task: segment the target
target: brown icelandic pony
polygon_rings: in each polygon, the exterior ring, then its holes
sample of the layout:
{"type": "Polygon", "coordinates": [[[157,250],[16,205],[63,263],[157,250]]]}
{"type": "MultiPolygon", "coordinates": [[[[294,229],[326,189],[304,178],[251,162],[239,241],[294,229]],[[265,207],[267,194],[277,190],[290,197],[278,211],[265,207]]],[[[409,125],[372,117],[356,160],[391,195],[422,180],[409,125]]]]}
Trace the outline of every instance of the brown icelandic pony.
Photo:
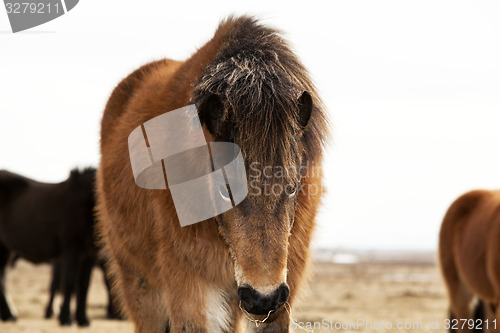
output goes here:
{"type": "Polygon", "coordinates": [[[98,208],[100,232],[109,257],[109,264],[116,279],[116,289],[126,314],[135,324],[135,331],[142,333],[177,332],[243,332],[246,325],[258,332],[289,332],[289,312],[304,279],[309,257],[309,247],[321,194],[321,159],[327,125],[321,103],[305,69],[278,32],[262,25],[251,17],[228,18],[220,24],[213,38],[186,61],[160,60],[141,67],[126,78],[116,87],[109,100],[103,115],[101,137],[101,162],[98,174],[98,208]],[[169,190],[145,190],[135,185],[127,145],[128,135],[144,122],[166,112],[192,103],[196,105],[207,141],[227,141],[239,145],[248,171],[251,162],[258,169],[266,166],[287,171],[267,179],[259,176],[245,200],[236,207],[214,218],[186,227],[180,226],[169,190]],[[264,180],[289,187],[290,191],[263,195],[264,180]],[[262,320],[270,313],[264,324],[258,326],[245,320],[243,308],[251,319],[262,320]],[[296,172],[302,167],[315,168],[314,172],[296,172]]]}
{"type": "Polygon", "coordinates": [[[490,331],[495,331],[496,325],[500,324],[500,201],[500,191],[477,190],[466,193],[457,199],[449,208],[444,218],[440,232],[439,245],[439,257],[442,272],[449,295],[451,328],[456,328],[458,332],[465,332],[484,329],[490,331]],[[497,318],[496,324],[491,322],[497,318]],[[467,318],[467,323],[463,325],[467,318]]]}

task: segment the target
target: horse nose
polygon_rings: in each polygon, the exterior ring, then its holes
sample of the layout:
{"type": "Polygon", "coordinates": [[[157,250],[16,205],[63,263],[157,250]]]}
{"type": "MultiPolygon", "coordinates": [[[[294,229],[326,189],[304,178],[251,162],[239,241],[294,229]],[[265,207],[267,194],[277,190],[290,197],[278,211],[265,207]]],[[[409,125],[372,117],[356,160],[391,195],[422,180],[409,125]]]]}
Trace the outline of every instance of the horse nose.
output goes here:
{"type": "Polygon", "coordinates": [[[288,286],[283,282],[278,288],[268,295],[262,294],[249,285],[244,285],[238,288],[238,294],[242,304],[247,312],[251,314],[258,315],[266,315],[270,312],[278,309],[287,302],[289,294],[289,290],[288,286]]]}

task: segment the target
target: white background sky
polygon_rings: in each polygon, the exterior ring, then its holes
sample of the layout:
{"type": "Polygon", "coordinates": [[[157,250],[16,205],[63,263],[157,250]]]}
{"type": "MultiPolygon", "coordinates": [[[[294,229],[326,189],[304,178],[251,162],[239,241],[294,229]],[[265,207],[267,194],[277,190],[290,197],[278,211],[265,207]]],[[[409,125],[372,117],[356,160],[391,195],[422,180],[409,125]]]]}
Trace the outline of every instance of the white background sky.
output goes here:
{"type": "Polygon", "coordinates": [[[63,181],[74,166],[98,165],[99,123],[105,103],[115,85],[130,72],[149,61],[165,57],[184,60],[211,37],[220,19],[230,14],[257,14],[266,23],[284,30],[318,86],[332,120],[333,140],[326,151],[325,174],[327,190],[314,243],[315,247],[374,249],[435,249],[441,220],[449,204],[460,194],[473,188],[500,188],[500,2],[447,0],[393,1],[354,0],[336,1],[123,1],[98,1],[82,0],[72,11],[56,20],[22,33],[12,34],[4,8],[0,7],[0,167],[43,181],[63,181]]]}

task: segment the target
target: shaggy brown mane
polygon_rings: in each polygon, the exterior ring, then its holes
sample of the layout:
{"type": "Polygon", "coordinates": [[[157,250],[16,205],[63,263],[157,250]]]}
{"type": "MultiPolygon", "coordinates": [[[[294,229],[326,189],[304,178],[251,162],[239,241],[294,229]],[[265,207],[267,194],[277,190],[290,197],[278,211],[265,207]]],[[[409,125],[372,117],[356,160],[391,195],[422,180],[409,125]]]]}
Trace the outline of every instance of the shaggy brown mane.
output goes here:
{"type": "MultiPolygon", "coordinates": [[[[194,97],[197,104],[202,103],[205,98],[212,94],[219,96],[224,106],[225,111],[223,119],[227,127],[234,129],[222,139],[233,141],[240,146],[247,162],[259,162],[263,166],[274,166],[279,165],[285,168],[296,163],[295,156],[304,155],[304,160],[315,162],[318,158],[327,133],[327,125],[322,104],[305,68],[291,50],[287,42],[283,40],[278,31],[262,25],[250,17],[230,18],[221,24],[218,31],[225,31],[227,25],[232,26],[226,41],[195,86],[194,97]],[[310,120],[304,132],[300,127],[297,100],[304,90],[312,96],[314,106],[310,120]]],[[[287,175],[294,181],[295,175],[287,175]]]]}

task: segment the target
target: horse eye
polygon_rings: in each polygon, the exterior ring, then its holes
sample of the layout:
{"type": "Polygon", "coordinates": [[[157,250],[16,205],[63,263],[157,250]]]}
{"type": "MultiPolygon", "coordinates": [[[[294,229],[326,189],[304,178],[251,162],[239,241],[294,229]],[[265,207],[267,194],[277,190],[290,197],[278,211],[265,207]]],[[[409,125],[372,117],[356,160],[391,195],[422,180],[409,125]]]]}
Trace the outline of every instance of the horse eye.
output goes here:
{"type": "Polygon", "coordinates": [[[227,202],[231,202],[231,201],[228,190],[226,185],[219,185],[219,193],[223,200],[227,202]]]}
{"type": "Polygon", "coordinates": [[[289,198],[293,198],[296,194],[299,187],[300,183],[296,183],[298,184],[291,185],[287,185],[287,193],[289,198]]]}

